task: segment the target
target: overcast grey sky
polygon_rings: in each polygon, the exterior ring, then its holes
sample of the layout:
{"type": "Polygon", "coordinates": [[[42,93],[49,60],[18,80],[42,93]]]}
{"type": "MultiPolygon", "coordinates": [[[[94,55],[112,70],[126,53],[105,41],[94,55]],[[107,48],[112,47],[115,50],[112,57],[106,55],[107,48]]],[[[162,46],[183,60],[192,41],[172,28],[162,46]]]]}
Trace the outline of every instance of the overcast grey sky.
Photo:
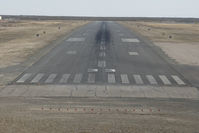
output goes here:
{"type": "Polygon", "coordinates": [[[199,17],[199,0],[0,0],[1,4],[0,5],[0,14],[3,15],[44,15],[67,16],[121,16],[126,17],[124,16],[133,17],[199,17]]]}

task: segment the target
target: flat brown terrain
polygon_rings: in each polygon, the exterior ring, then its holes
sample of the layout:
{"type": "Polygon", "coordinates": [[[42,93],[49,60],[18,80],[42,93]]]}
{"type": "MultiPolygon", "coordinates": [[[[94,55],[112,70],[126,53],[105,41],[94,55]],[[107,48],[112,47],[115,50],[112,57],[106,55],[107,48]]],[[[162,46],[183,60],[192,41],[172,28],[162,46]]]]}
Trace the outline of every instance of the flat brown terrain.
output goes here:
{"type": "Polygon", "coordinates": [[[149,100],[125,99],[116,98],[114,99],[99,99],[95,98],[91,99],[85,98],[68,99],[56,98],[37,98],[31,99],[27,98],[9,98],[11,99],[4,98],[0,98],[0,132],[5,133],[77,133],[198,133],[198,128],[199,120],[197,116],[198,115],[197,110],[194,106],[198,105],[193,101],[190,105],[190,102],[162,100],[155,100],[147,99],[149,100]],[[185,106],[189,106],[189,111],[185,106]]]}
{"type": "Polygon", "coordinates": [[[199,25],[198,23],[177,23],[165,22],[159,23],[161,22],[154,22],[130,21],[128,22],[119,22],[122,24],[126,26],[136,32],[140,33],[140,34],[154,42],[154,44],[161,48],[168,56],[176,60],[178,63],[182,64],[195,65],[199,65],[199,59],[198,61],[199,53],[199,25]]]}

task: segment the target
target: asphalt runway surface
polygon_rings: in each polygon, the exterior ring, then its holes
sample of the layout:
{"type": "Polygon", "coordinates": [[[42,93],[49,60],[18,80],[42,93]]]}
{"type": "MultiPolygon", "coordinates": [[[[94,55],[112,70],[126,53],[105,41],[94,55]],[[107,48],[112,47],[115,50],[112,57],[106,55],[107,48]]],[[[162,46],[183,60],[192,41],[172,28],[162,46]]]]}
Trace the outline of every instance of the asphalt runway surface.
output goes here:
{"type": "Polygon", "coordinates": [[[144,85],[167,86],[185,86],[189,85],[184,77],[182,76],[162,58],[147,44],[140,38],[134,34],[128,29],[114,22],[93,22],[81,28],[47,54],[18,77],[13,83],[16,84],[87,84],[112,84],[135,85],[144,85]]]}

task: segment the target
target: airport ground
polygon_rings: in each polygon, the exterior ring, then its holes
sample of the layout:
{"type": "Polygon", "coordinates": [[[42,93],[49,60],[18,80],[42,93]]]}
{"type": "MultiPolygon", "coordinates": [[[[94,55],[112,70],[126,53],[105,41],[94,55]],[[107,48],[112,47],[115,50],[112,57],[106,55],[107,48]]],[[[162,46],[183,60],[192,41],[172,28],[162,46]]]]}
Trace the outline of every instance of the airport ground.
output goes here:
{"type": "Polygon", "coordinates": [[[197,59],[199,47],[198,42],[199,28],[199,24],[195,23],[147,22],[140,21],[104,22],[62,20],[41,21],[25,20],[11,21],[0,21],[0,94],[1,98],[0,107],[0,131],[7,132],[23,133],[30,132],[67,132],[82,133],[103,132],[107,133],[154,132],[189,132],[198,133],[198,128],[199,110],[198,103],[199,93],[198,89],[199,85],[199,63],[197,59]]]}

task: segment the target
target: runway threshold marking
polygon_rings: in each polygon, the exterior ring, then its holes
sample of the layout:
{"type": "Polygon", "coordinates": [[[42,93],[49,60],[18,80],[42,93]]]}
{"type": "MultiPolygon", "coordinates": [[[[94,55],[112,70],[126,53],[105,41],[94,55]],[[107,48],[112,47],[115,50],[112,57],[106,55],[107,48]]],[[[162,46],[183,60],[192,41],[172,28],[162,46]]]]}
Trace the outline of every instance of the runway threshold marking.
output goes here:
{"type": "Polygon", "coordinates": [[[56,74],[51,74],[47,79],[45,82],[46,83],[52,83],[56,77],[58,75],[56,74]]]}
{"type": "Polygon", "coordinates": [[[133,76],[135,80],[136,84],[144,84],[144,83],[140,75],[133,75],[133,76]]]}
{"type": "Polygon", "coordinates": [[[168,78],[164,75],[159,75],[159,77],[165,85],[171,85],[171,83],[168,78]]]}
{"type": "Polygon", "coordinates": [[[112,84],[116,82],[115,78],[115,74],[110,74],[109,72],[108,77],[108,83],[111,83],[112,84]]]}
{"type": "Polygon", "coordinates": [[[95,73],[89,73],[88,76],[88,83],[95,83],[95,73]]]}
{"type": "Polygon", "coordinates": [[[171,77],[175,80],[178,85],[185,85],[185,83],[176,75],[172,75],[171,77]]]}
{"type": "Polygon", "coordinates": [[[121,74],[121,79],[123,84],[129,84],[129,82],[128,75],[126,74],[121,74]]]}
{"type": "Polygon", "coordinates": [[[15,82],[19,83],[23,83],[30,78],[32,74],[31,73],[27,73],[23,75],[20,79],[15,82]]]}
{"type": "Polygon", "coordinates": [[[75,83],[80,83],[82,79],[83,75],[81,74],[76,74],[73,81],[75,83]]]}
{"type": "Polygon", "coordinates": [[[43,78],[44,74],[42,73],[37,74],[32,80],[31,83],[37,83],[43,78]]]}
{"type": "Polygon", "coordinates": [[[150,83],[150,84],[155,85],[157,85],[158,84],[154,77],[151,75],[146,75],[147,78],[150,83]]]}
{"type": "Polygon", "coordinates": [[[67,83],[70,76],[70,74],[64,74],[61,79],[60,82],[61,83],[67,83]]]}

